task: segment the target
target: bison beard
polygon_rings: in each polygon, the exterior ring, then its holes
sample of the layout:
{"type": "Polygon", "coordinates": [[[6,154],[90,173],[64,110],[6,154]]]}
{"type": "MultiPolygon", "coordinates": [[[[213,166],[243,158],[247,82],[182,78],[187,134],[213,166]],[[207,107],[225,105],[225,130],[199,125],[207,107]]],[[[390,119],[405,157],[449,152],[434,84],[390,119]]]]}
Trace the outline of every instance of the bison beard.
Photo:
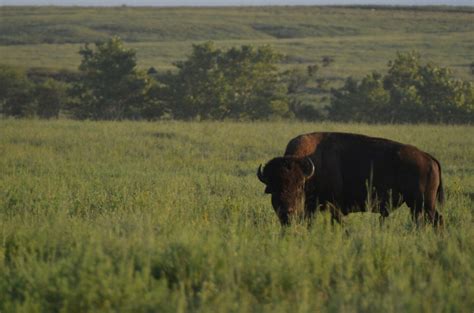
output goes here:
{"type": "Polygon", "coordinates": [[[272,205],[281,223],[285,225],[296,217],[306,218],[313,215],[318,210],[329,210],[333,220],[340,222],[341,216],[354,212],[362,212],[368,210],[379,213],[384,217],[388,217],[390,209],[398,208],[404,201],[410,208],[413,219],[417,222],[423,216],[435,226],[443,225],[443,219],[436,209],[436,203],[444,200],[440,164],[435,158],[413,146],[385,139],[346,133],[321,132],[301,135],[293,139],[288,143],[284,156],[272,159],[264,167],[260,166],[257,172],[258,179],[266,185],[265,193],[271,194],[272,205]],[[369,207],[367,203],[376,203],[369,207]]]}

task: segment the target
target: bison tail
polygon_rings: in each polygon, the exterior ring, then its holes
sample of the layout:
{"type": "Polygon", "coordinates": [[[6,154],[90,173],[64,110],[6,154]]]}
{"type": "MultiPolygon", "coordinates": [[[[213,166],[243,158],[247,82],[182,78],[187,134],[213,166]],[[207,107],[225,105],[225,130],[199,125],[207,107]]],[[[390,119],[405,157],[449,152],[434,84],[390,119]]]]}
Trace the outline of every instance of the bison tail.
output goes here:
{"type": "Polygon", "coordinates": [[[443,185],[442,186],[441,173],[440,175],[440,183],[438,187],[437,195],[437,199],[440,204],[444,204],[445,200],[445,195],[443,185]]]}
{"type": "Polygon", "coordinates": [[[439,185],[437,191],[437,199],[440,204],[444,204],[445,200],[445,195],[443,186],[442,181],[441,166],[438,160],[437,160],[433,158],[436,162],[438,166],[439,170],[439,185]]]}

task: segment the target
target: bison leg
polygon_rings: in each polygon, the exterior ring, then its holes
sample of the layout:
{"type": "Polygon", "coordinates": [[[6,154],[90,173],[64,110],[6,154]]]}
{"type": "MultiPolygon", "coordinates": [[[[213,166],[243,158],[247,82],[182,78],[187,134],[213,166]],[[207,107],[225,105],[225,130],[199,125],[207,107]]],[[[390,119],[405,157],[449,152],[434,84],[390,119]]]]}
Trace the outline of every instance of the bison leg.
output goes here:
{"type": "Polygon", "coordinates": [[[436,202],[436,195],[435,193],[432,197],[428,197],[426,202],[425,203],[424,211],[425,219],[432,223],[434,227],[443,227],[443,223],[444,224],[442,215],[437,211],[435,206],[436,202]]]}
{"type": "Polygon", "coordinates": [[[431,170],[428,177],[424,193],[424,197],[425,201],[423,209],[425,217],[428,221],[432,223],[434,227],[443,227],[443,217],[436,209],[438,189],[442,189],[441,182],[441,175],[440,168],[438,163],[432,162],[431,166],[431,170]]]}
{"type": "Polygon", "coordinates": [[[379,206],[379,211],[381,215],[380,217],[380,221],[381,225],[383,224],[385,220],[393,210],[397,209],[403,202],[403,198],[401,194],[396,190],[394,190],[390,189],[389,191],[385,193],[383,197],[381,199],[379,206]]]}
{"type": "Polygon", "coordinates": [[[443,218],[441,214],[435,209],[435,203],[434,199],[427,198],[427,201],[423,201],[421,198],[415,201],[410,201],[406,203],[410,208],[413,221],[419,226],[420,219],[423,218],[433,224],[434,228],[435,227],[443,226],[443,218]]]}
{"type": "Polygon", "coordinates": [[[316,196],[307,196],[305,203],[305,217],[312,218],[317,211],[318,211],[319,203],[319,202],[316,196]]]}
{"type": "Polygon", "coordinates": [[[326,205],[329,210],[331,214],[331,223],[333,226],[335,221],[336,222],[339,224],[342,224],[342,220],[343,214],[339,208],[335,205],[333,203],[329,203],[329,201],[326,205]]]}
{"type": "Polygon", "coordinates": [[[422,202],[412,201],[414,202],[407,202],[408,207],[409,206],[412,219],[412,220],[416,225],[418,228],[422,214],[422,206],[423,206],[422,202]]]}
{"type": "Polygon", "coordinates": [[[425,213],[427,219],[432,223],[434,227],[441,227],[441,229],[444,225],[444,222],[443,217],[437,210],[433,209],[434,210],[426,210],[425,213]]]}
{"type": "Polygon", "coordinates": [[[385,202],[383,202],[380,206],[380,214],[381,214],[379,218],[379,222],[381,227],[382,227],[386,219],[389,215],[389,211],[387,207],[389,205],[385,202]]]}

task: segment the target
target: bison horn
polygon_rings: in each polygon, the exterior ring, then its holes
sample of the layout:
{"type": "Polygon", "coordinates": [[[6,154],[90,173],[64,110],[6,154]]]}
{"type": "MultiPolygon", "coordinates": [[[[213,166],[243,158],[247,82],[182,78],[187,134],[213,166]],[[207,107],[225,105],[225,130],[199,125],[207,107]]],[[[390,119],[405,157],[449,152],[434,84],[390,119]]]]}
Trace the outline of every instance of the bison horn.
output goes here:
{"type": "Polygon", "coordinates": [[[262,171],[262,166],[261,163],[258,169],[257,174],[258,178],[262,183],[267,184],[265,177],[262,171]]]}
{"type": "Polygon", "coordinates": [[[312,160],[310,160],[312,159],[308,157],[305,159],[309,162],[310,166],[310,171],[307,173],[305,173],[306,179],[309,179],[314,175],[315,171],[315,166],[312,160]]]}

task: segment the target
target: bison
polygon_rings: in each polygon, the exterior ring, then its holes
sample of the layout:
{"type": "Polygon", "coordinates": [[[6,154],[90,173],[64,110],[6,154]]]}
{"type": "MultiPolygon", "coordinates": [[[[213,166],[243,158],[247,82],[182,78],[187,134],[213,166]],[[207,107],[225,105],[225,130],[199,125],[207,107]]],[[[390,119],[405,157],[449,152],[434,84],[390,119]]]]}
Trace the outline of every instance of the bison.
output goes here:
{"type": "Polygon", "coordinates": [[[333,221],[341,222],[341,217],[353,212],[362,212],[367,210],[380,213],[383,219],[388,216],[392,208],[397,208],[404,202],[409,206],[413,220],[417,223],[422,213],[434,226],[441,226],[443,222],[442,216],[436,209],[436,202],[444,202],[444,196],[440,163],[431,155],[413,146],[381,138],[375,138],[357,134],[330,132],[316,132],[298,136],[289,142],[283,157],[277,157],[269,161],[262,170],[262,165],[258,168],[257,175],[260,181],[266,185],[265,193],[271,194],[272,205],[282,225],[288,224],[294,217],[306,218],[311,216],[318,210],[329,210],[333,221]]]}

